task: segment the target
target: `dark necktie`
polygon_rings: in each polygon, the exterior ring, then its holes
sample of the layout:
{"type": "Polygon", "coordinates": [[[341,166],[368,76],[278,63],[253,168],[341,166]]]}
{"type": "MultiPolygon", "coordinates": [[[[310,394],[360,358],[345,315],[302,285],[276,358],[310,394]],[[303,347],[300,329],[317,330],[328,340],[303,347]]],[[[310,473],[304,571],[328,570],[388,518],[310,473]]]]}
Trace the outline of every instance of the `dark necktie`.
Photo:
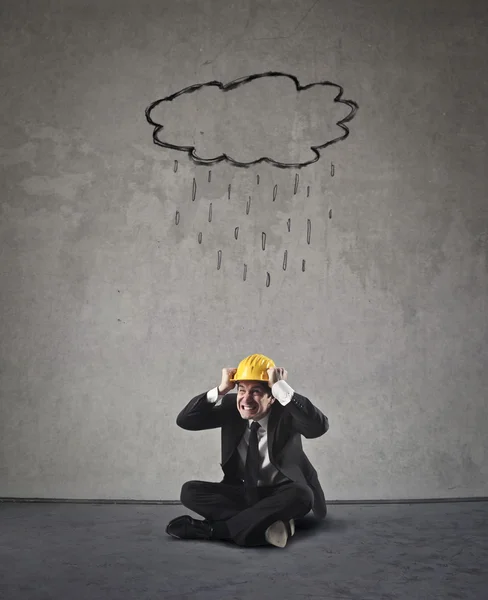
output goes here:
{"type": "Polygon", "coordinates": [[[253,492],[253,488],[257,488],[260,460],[258,441],[258,436],[257,432],[260,427],[259,422],[253,422],[250,429],[250,435],[245,467],[245,480],[246,486],[251,495],[254,496],[253,492]]]}

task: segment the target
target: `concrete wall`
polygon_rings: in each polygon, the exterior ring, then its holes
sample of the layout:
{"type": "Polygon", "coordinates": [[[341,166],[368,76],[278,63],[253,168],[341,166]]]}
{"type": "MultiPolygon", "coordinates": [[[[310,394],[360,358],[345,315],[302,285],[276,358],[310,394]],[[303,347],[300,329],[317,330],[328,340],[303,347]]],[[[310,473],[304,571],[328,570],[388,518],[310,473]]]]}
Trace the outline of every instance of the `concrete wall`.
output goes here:
{"type": "MultiPolygon", "coordinates": [[[[91,1],[3,0],[0,24],[2,78],[0,148],[2,168],[0,294],[0,497],[177,499],[184,480],[198,478],[220,479],[218,431],[191,433],[176,428],[175,416],[191,397],[218,384],[222,366],[234,366],[248,353],[263,352],[288,369],[290,385],[314,401],[330,418],[330,432],[304,444],[330,499],[454,497],[488,495],[487,376],[488,233],[487,158],[488,34],[485,1],[324,0],[267,2],[122,0],[91,1]],[[225,83],[266,70],[296,75],[301,85],[328,80],[344,87],[344,97],[360,105],[347,138],[324,149],[320,160],[302,169],[281,169],[265,163],[241,169],[223,161],[212,166],[196,165],[185,153],[156,146],[144,112],[150,103],[194,84],[215,80],[225,83]]],[[[322,126],[321,118],[289,117],[280,98],[260,95],[271,121],[267,133],[248,126],[252,109],[233,125],[226,116],[211,123],[189,95],[179,124],[196,144],[202,119],[212,143],[220,143],[221,128],[250,151],[268,135],[284,135],[292,155],[300,132],[322,126]]]]}

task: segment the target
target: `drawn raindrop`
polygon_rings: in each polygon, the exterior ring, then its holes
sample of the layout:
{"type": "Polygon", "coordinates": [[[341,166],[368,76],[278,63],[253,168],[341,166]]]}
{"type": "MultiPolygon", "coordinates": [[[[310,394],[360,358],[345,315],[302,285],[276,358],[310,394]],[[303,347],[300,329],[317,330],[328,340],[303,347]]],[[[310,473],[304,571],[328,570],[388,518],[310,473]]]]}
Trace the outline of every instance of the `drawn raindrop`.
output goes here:
{"type": "Polygon", "coordinates": [[[264,252],[266,245],[266,233],[264,232],[262,232],[262,249],[264,252]]]}
{"type": "Polygon", "coordinates": [[[277,184],[276,184],[273,189],[273,203],[276,199],[277,195],[277,191],[278,187],[277,184]]]}
{"type": "Polygon", "coordinates": [[[179,211],[176,211],[175,218],[175,224],[178,225],[180,221],[180,215],[179,211]]]}
{"type": "Polygon", "coordinates": [[[231,196],[231,184],[229,184],[228,187],[228,200],[230,200],[231,196]]]}
{"type": "Polygon", "coordinates": [[[333,218],[332,217],[332,209],[330,209],[329,212],[329,219],[333,218]]]}
{"type": "Polygon", "coordinates": [[[260,176],[261,175],[257,174],[256,179],[257,185],[261,184],[260,183],[260,176]]]}
{"type": "Polygon", "coordinates": [[[208,221],[211,222],[212,220],[212,203],[211,202],[209,206],[209,210],[208,221]]]}
{"type": "Polygon", "coordinates": [[[309,219],[307,219],[307,244],[310,244],[311,238],[311,220],[309,219]]]}
{"type": "Polygon", "coordinates": [[[298,172],[295,176],[294,193],[295,196],[297,193],[299,181],[299,176],[298,172]]]}
{"type": "Polygon", "coordinates": [[[198,243],[201,244],[202,242],[202,232],[199,232],[198,237],[198,243]]]}
{"type": "Polygon", "coordinates": [[[271,273],[267,272],[266,281],[266,287],[269,287],[270,285],[270,274],[271,273]]]}
{"type": "Polygon", "coordinates": [[[243,281],[246,281],[247,273],[247,266],[248,265],[244,264],[243,275],[243,281]]]}
{"type": "Polygon", "coordinates": [[[287,259],[288,251],[286,250],[284,251],[283,266],[283,270],[286,270],[287,266],[287,259]]]}
{"type": "Polygon", "coordinates": [[[219,250],[217,254],[218,254],[217,261],[217,270],[220,270],[221,266],[222,258],[222,250],[219,250]]]}
{"type": "Polygon", "coordinates": [[[193,178],[192,191],[192,201],[194,201],[195,200],[197,187],[196,180],[197,179],[193,178]]]}
{"type": "Polygon", "coordinates": [[[291,218],[289,218],[287,222],[288,233],[289,232],[291,231],[291,218]]]}
{"type": "Polygon", "coordinates": [[[246,215],[248,215],[250,210],[251,202],[251,197],[250,195],[246,205],[246,215]]]}
{"type": "Polygon", "coordinates": [[[178,161],[176,160],[174,161],[174,165],[173,169],[175,173],[178,171],[178,161]]]}
{"type": "Polygon", "coordinates": [[[305,272],[305,266],[306,262],[304,258],[302,261],[302,272],[305,272]]]}
{"type": "Polygon", "coordinates": [[[335,173],[335,167],[333,163],[331,163],[331,167],[330,172],[331,176],[333,177],[335,173]]]}
{"type": "Polygon", "coordinates": [[[208,177],[208,182],[211,182],[211,170],[209,170],[208,177]]]}
{"type": "Polygon", "coordinates": [[[307,186],[307,197],[311,196],[310,195],[310,186],[307,186]]]}
{"type": "Polygon", "coordinates": [[[236,240],[238,239],[239,227],[236,227],[234,231],[234,236],[236,240]]]}

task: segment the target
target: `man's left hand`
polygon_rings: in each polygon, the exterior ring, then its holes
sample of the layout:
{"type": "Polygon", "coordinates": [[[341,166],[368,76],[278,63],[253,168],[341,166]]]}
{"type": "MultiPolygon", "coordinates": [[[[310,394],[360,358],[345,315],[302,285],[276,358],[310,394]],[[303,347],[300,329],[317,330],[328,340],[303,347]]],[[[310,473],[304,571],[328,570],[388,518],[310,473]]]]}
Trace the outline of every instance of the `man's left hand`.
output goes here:
{"type": "Polygon", "coordinates": [[[283,368],[278,367],[268,368],[267,371],[269,380],[268,382],[270,388],[275,383],[280,380],[287,380],[287,375],[288,375],[287,371],[283,368]]]}

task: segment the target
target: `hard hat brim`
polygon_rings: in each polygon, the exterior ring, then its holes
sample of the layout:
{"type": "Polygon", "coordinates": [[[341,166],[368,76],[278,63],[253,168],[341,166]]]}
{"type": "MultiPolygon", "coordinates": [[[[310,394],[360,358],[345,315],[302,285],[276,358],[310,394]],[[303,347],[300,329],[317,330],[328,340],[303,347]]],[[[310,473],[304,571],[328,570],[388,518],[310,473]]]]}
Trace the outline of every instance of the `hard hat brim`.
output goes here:
{"type": "Polygon", "coordinates": [[[228,380],[232,383],[237,383],[241,381],[255,381],[267,383],[269,382],[269,378],[265,379],[253,378],[248,378],[242,377],[238,379],[230,379],[228,380]]]}

